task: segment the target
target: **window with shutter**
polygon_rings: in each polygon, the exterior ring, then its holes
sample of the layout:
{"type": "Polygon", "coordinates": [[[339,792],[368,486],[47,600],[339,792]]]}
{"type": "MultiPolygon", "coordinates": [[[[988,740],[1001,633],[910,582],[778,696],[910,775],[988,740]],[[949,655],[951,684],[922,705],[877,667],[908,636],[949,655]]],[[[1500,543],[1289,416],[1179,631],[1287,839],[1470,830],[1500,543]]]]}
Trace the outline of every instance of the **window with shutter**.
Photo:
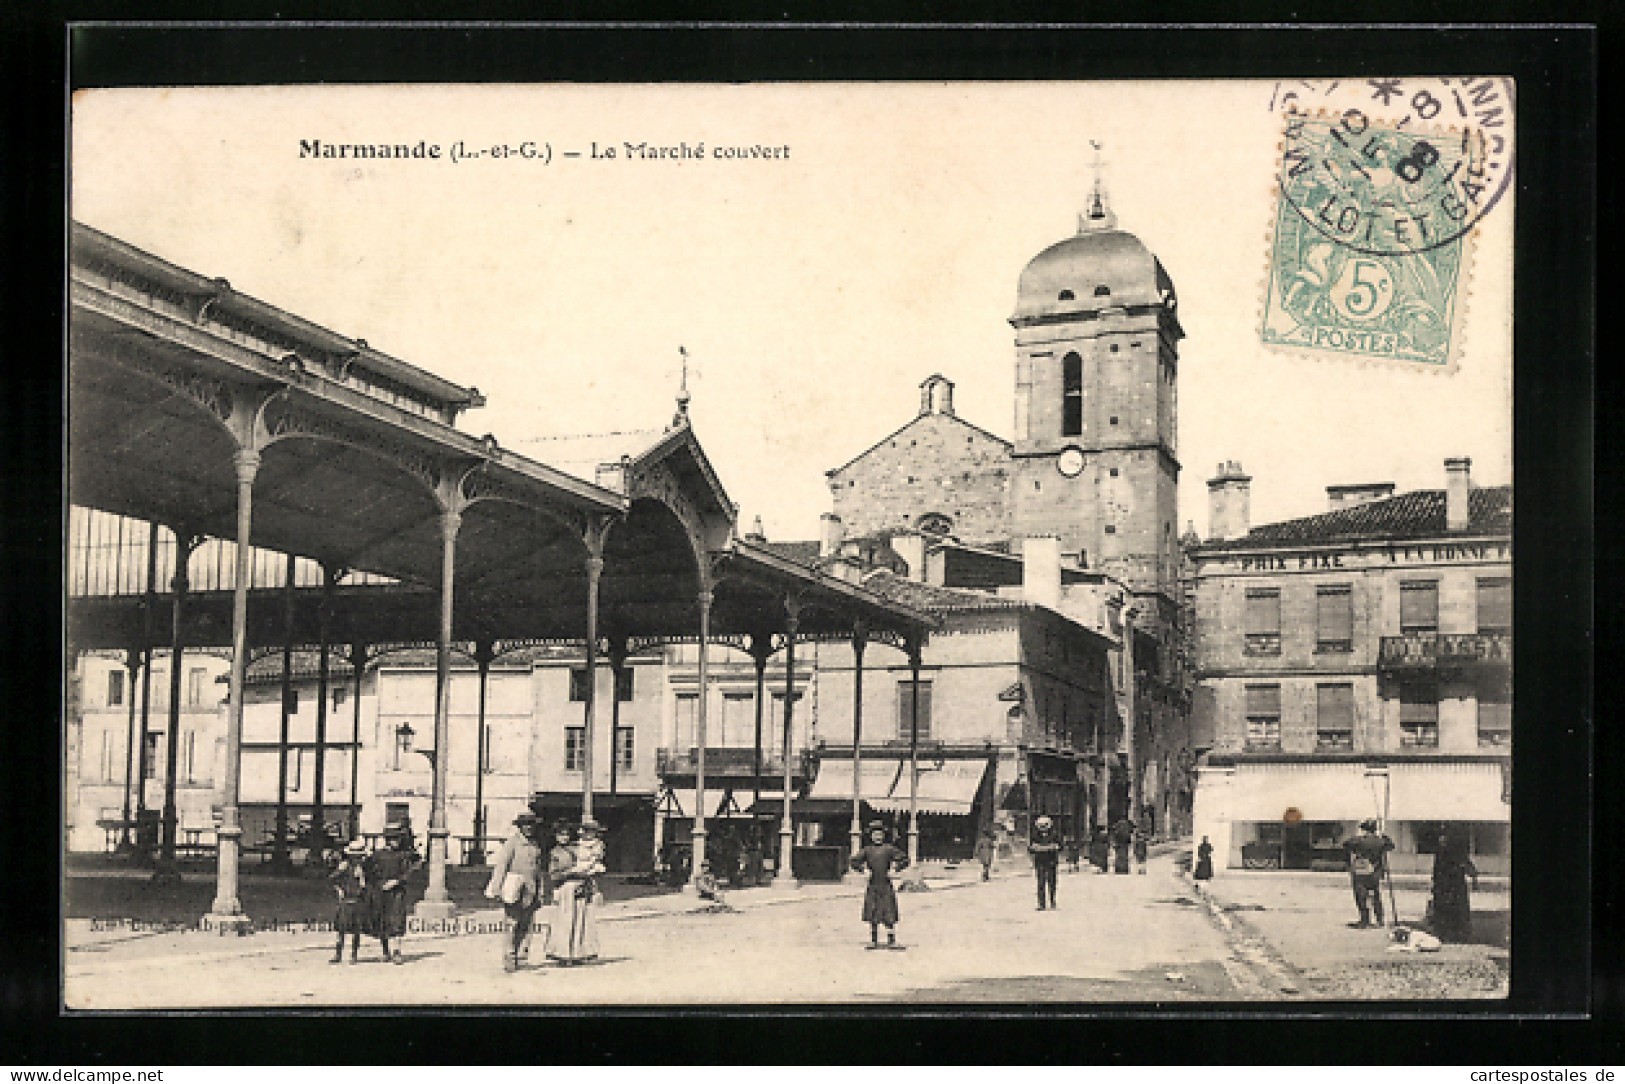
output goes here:
{"type": "Polygon", "coordinates": [[[1401,607],[1400,620],[1402,633],[1427,633],[1436,632],[1438,627],[1438,584],[1434,581],[1401,583],[1401,607]]]}
{"type": "Polygon", "coordinates": [[[1436,683],[1412,683],[1401,686],[1400,707],[1401,745],[1408,747],[1437,747],[1439,738],[1438,729],[1438,688],[1436,683]]]}
{"type": "Polygon", "coordinates": [[[1353,750],[1354,713],[1353,706],[1353,686],[1349,684],[1318,685],[1317,692],[1317,747],[1332,750],[1353,750]]]}
{"type": "Polygon", "coordinates": [[[1507,577],[1477,580],[1477,628],[1480,633],[1506,633],[1511,631],[1512,602],[1510,581],[1507,577]]]}
{"type": "Polygon", "coordinates": [[[1351,587],[1345,585],[1317,587],[1317,653],[1346,653],[1352,650],[1353,631],[1351,587]]]}
{"type": "MultiPolygon", "coordinates": [[[[898,684],[898,739],[903,742],[910,742],[913,729],[914,682],[905,679],[898,684]]],[[[931,723],[932,685],[930,681],[923,680],[918,683],[919,706],[917,739],[922,742],[931,738],[931,723]]]]}
{"type": "Polygon", "coordinates": [[[1247,590],[1245,602],[1245,649],[1247,654],[1258,655],[1277,655],[1281,652],[1280,617],[1280,593],[1278,588],[1252,588],[1247,590]]]}
{"type": "Polygon", "coordinates": [[[1246,742],[1249,748],[1280,748],[1280,685],[1248,685],[1246,689],[1247,732],[1246,742]]]}

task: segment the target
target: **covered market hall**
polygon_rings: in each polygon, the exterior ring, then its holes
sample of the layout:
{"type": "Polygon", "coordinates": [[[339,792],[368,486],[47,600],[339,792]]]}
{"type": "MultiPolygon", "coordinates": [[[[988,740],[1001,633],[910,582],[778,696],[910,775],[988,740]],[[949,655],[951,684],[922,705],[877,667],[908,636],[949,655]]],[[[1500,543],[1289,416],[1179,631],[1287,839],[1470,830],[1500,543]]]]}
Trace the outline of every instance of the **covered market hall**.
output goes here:
{"type": "MultiPolygon", "coordinates": [[[[738,534],[736,510],[691,429],[686,390],[679,393],[675,416],[652,445],[600,464],[590,482],[455,427],[463,413],[484,404],[482,395],[328,330],[76,222],[71,236],[69,351],[69,500],[73,507],[150,524],[146,568],[129,569],[134,591],[96,592],[87,573],[69,593],[68,650],[127,651],[134,667],[161,652],[171,654],[169,712],[179,711],[183,650],[230,647],[224,769],[217,790],[215,898],[206,924],[225,930],[247,925],[238,890],[243,835],[240,776],[245,681],[254,652],[316,648],[325,686],[331,645],[347,646],[358,669],[379,645],[420,644],[435,656],[431,810],[427,828],[429,885],[418,914],[431,920],[453,913],[444,878],[451,832],[447,817],[448,679],[454,649],[488,662],[516,644],[574,644],[590,670],[656,644],[694,644],[701,688],[707,684],[708,645],[725,644],[763,658],[781,651],[792,674],[797,644],[817,639],[890,642],[917,663],[934,617],[774,553],[738,534]],[[193,587],[190,557],[207,543],[228,555],[208,584],[193,587]],[[160,584],[154,559],[159,524],[174,537],[169,583],[160,584]],[[261,573],[268,551],[288,561],[274,588],[261,573]],[[293,576],[295,562],[320,570],[310,583],[293,576]]],[[[693,869],[704,861],[708,815],[705,698],[701,696],[693,770],[693,869]]],[[[173,864],[178,839],[174,788],[178,727],[170,725],[161,755],[166,786],[159,826],[159,868],[173,864]]],[[[608,711],[585,682],[582,818],[594,816],[594,736],[608,711]]],[[[780,834],[782,854],[793,851],[794,782],[785,756],[780,834]]],[[[784,696],[782,726],[789,735],[796,697],[784,696]]],[[[776,878],[788,885],[791,863],[780,863],[776,878]]]]}

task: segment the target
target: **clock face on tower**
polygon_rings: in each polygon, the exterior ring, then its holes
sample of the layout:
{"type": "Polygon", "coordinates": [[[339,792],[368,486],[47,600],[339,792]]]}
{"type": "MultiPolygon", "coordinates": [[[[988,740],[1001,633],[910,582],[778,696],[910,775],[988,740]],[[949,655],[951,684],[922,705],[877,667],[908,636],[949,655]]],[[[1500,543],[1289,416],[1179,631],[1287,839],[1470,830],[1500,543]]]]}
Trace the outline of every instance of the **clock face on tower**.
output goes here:
{"type": "Polygon", "coordinates": [[[1060,455],[1057,461],[1057,468],[1062,475],[1069,478],[1075,477],[1081,473],[1085,464],[1085,458],[1081,450],[1075,447],[1067,447],[1060,455]]]}

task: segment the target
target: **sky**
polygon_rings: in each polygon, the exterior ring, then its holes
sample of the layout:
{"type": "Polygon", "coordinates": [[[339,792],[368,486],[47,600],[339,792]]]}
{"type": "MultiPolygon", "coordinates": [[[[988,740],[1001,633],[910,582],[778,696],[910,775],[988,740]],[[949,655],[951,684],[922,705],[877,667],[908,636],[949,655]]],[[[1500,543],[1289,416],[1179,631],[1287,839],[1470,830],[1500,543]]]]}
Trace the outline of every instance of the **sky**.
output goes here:
{"type": "Polygon", "coordinates": [[[731,498],[775,540],[814,538],[830,501],[824,475],[915,416],[920,381],[938,371],[955,381],[958,416],[1008,438],[1013,424],[1015,289],[1022,267],[1045,247],[1072,234],[1094,179],[1097,141],[1111,210],[1158,256],[1178,290],[1180,520],[1207,531],[1206,481],[1219,461],[1238,460],[1251,476],[1254,524],[1323,512],[1327,484],[1391,480],[1402,490],[1443,486],[1445,457],[1471,456],[1475,484],[1511,482],[1511,192],[1472,234],[1467,305],[1454,372],[1280,352],[1258,341],[1282,132],[1277,83],[1107,83],[429,86],[134,89],[82,91],[73,98],[71,212],[77,221],[487,395],[459,426],[523,452],[528,437],[660,427],[671,419],[686,348],[693,426],[731,498]],[[438,146],[440,158],[343,160],[301,155],[301,141],[438,146]],[[703,146],[703,158],[642,157],[629,147],[703,146]],[[513,149],[507,156],[451,161],[456,144],[513,149]]]}

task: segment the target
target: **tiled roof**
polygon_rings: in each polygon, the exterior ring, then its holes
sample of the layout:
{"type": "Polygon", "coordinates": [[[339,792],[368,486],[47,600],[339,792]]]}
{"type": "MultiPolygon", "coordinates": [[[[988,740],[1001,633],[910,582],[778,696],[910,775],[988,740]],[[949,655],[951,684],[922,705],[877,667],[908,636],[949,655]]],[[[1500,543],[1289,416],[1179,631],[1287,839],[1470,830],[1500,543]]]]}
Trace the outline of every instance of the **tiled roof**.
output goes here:
{"type": "MultiPolygon", "coordinates": [[[[1255,527],[1243,538],[1222,542],[1205,543],[1204,548],[1257,547],[1384,539],[1408,539],[1446,536],[1445,490],[1418,490],[1336,511],[1255,527]]],[[[1512,519],[1512,489],[1510,485],[1470,489],[1468,534],[1510,534],[1512,519]]]]}
{"type": "Polygon", "coordinates": [[[820,557],[821,547],[819,541],[789,541],[787,542],[765,542],[761,544],[776,555],[809,567],[814,566],[820,557]]]}
{"type": "Polygon", "coordinates": [[[887,598],[921,610],[936,614],[1020,610],[1029,605],[1020,599],[1002,598],[988,593],[935,586],[903,578],[888,570],[880,570],[865,577],[862,586],[887,598]]]}

